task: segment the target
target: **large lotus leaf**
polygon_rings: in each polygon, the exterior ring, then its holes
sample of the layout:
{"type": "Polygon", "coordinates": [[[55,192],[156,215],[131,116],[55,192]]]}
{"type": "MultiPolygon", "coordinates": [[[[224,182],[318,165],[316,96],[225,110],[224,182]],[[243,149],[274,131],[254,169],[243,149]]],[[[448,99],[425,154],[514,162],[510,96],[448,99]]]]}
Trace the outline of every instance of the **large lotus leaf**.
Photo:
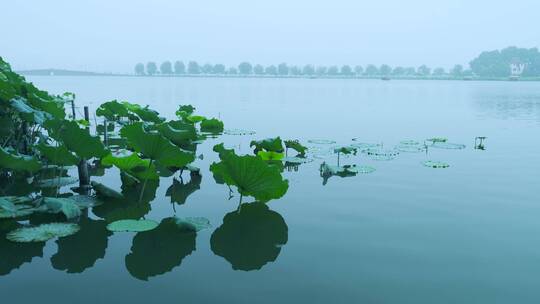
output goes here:
{"type": "Polygon", "coordinates": [[[38,145],[38,149],[44,157],[48,160],[50,164],[61,166],[70,166],[78,164],[79,159],[64,146],[62,145],[56,147],[48,145],[42,143],[38,145]]]}
{"type": "Polygon", "coordinates": [[[194,124],[195,124],[202,121],[206,119],[206,117],[199,115],[190,115],[185,118],[185,120],[190,122],[194,124]]]}
{"type": "Polygon", "coordinates": [[[180,105],[178,110],[176,111],[176,115],[179,117],[189,116],[189,115],[193,114],[196,108],[191,105],[180,105]]]}
{"type": "Polygon", "coordinates": [[[133,154],[126,156],[117,157],[110,154],[101,159],[101,164],[107,166],[113,165],[123,171],[140,179],[158,179],[159,177],[157,173],[155,165],[150,163],[150,160],[146,159],[141,159],[137,154],[133,153],[133,154]]]}
{"type": "Polygon", "coordinates": [[[87,269],[91,268],[95,264],[98,259],[104,258],[108,242],[108,237],[113,234],[106,229],[106,222],[102,220],[93,220],[88,218],[84,218],[79,221],[81,229],[77,234],[65,237],[57,240],[58,252],[51,257],[51,263],[54,268],[58,270],[63,270],[69,273],[80,273],[87,269]]]}
{"type": "Polygon", "coordinates": [[[96,110],[96,115],[99,116],[107,118],[109,120],[116,120],[121,117],[128,117],[129,112],[125,105],[121,103],[116,100],[111,100],[113,101],[106,102],[100,105],[96,110]]]}
{"type": "Polygon", "coordinates": [[[81,211],[77,203],[69,198],[62,198],[44,197],[43,202],[44,206],[46,206],[48,211],[54,213],[63,213],[67,219],[77,218],[81,215],[81,211]]]}
{"type": "Polygon", "coordinates": [[[4,197],[0,197],[0,209],[2,209],[9,212],[14,212],[18,209],[17,208],[14,203],[4,197]]]}
{"type": "Polygon", "coordinates": [[[42,125],[45,121],[52,118],[52,115],[40,110],[34,108],[27,103],[27,100],[21,97],[16,97],[11,100],[11,105],[14,110],[18,112],[23,119],[28,122],[42,125]]]}
{"type": "Polygon", "coordinates": [[[81,158],[89,159],[93,157],[99,158],[104,156],[108,153],[99,137],[91,136],[88,129],[84,128],[80,128],[78,124],[74,121],[60,120],[50,120],[44,125],[49,131],[51,136],[65,145],[68,150],[73,152],[81,158]]]}
{"type": "Polygon", "coordinates": [[[206,132],[223,132],[224,128],[224,123],[216,118],[211,118],[213,119],[206,119],[202,121],[201,122],[200,127],[201,131],[206,132]]]}
{"type": "Polygon", "coordinates": [[[255,146],[254,152],[256,155],[259,151],[263,150],[280,153],[284,152],[282,141],[279,136],[275,138],[269,138],[261,140],[255,141],[256,140],[251,141],[250,146],[251,147],[255,146]]]}
{"type": "Polygon", "coordinates": [[[149,108],[148,106],[142,107],[140,105],[127,102],[122,102],[122,103],[125,107],[127,109],[131,112],[136,114],[142,121],[154,123],[160,123],[164,121],[164,119],[159,116],[159,113],[149,108]]]}
{"type": "Polygon", "coordinates": [[[221,162],[212,164],[210,168],[216,178],[217,176],[230,186],[235,185],[238,189],[239,193],[245,196],[251,196],[260,201],[266,201],[282,197],[288,191],[288,181],[282,178],[279,168],[269,165],[259,157],[247,155],[245,156],[238,156],[235,154],[228,154],[221,162]]]}
{"type": "Polygon", "coordinates": [[[184,123],[180,121],[176,121],[174,122],[170,122],[157,125],[156,128],[159,132],[162,135],[168,139],[173,143],[177,145],[182,146],[196,139],[197,137],[196,131],[194,126],[189,124],[184,123]]]}
{"type": "Polygon", "coordinates": [[[146,132],[143,128],[143,123],[135,123],[124,127],[121,129],[121,135],[127,138],[129,145],[146,157],[159,162],[164,166],[177,167],[183,167],[194,160],[194,154],[186,152],[172,144],[168,139],[159,134],[146,132]]]}
{"type": "Polygon", "coordinates": [[[156,228],[159,224],[152,220],[140,220],[127,219],[115,221],[107,225],[107,230],[114,232],[137,232],[148,231],[156,228]]]}
{"type": "Polygon", "coordinates": [[[182,260],[196,250],[196,232],[184,229],[177,224],[177,219],[173,218],[165,218],[156,229],[149,231],[139,233],[134,237],[130,253],[126,256],[125,261],[126,267],[130,274],[134,277],[141,280],[148,280],[149,277],[160,275],[170,271],[181,264],[182,260]]]}
{"type": "Polygon", "coordinates": [[[285,140],[284,143],[286,148],[289,149],[294,149],[298,154],[298,156],[303,157],[308,149],[307,147],[302,145],[298,140],[285,140]]]}
{"type": "Polygon", "coordinates": [[[7,240],[5,236],[7,232],[21,227],[21,225],[15,221],[7,220],[5,221],[0,221],[0,276],[3,276],[20,267],[25,263],[31,262],[34,257],[43,257],[43,249],[46,243],[15,243],[7,240]]]}
{"type": "Polygon", "coordinates": [[[43,224],[35,227],[25,227],[14,230],[7,234],[6,238],[11,241],[16,242],[43,242],[56,237],[63,237],[68,236],[74,234],[78,232],[80,228],[77,224],[69,223],[51,223],[47,224],[43,224]]]}
{"type": "Polygon", "coordinates": [[[4,168],[13,170],[17,171],[21,171],[34,172],[39,170],[42,166],[40,162],[34,157],[26,155],[18,154],[13,154],[0,147],[0,168],[4,168]]]}
{"type": "Polygon", "coordinates": [[[248,271],[260,269],[267,263],[275,261],[279,255],[282,247],[287,243],[288,237],[288,228],[282,216],[278,213],[269,209],[266,204],[258,203],[252,203],[250,204],[242,204],[239,212],[236,211],[226,214],[223,220],[223,224],[214,231],[210,239],[211,249],[215,254],[224,258],[231,264],[234,270],[239,270],[248,271]]]}
{"type": "Polygon", "coordinates": [[[166,192],[166,196],[170,196],[171,202],[177,203],[181,205],[185,203],[187,199],[191,194],[200,189],[200,185],[203,177],[199,174],[193,173],[189,182],[184,184],[183,181],[178,181],[175,177],[173,180],[173,184],[168,188],[166,192]]]}
{"type": "Polygon", "coordinates": [[[66,115],[65,112],[64,103],[62,99],[58,98],[53,98],[45,92],[39,92],[27,93],[27,100],[29,104],[33,107],[43,111],[49,114],[53,117],[57,119],[64,119],[66,115]]]}

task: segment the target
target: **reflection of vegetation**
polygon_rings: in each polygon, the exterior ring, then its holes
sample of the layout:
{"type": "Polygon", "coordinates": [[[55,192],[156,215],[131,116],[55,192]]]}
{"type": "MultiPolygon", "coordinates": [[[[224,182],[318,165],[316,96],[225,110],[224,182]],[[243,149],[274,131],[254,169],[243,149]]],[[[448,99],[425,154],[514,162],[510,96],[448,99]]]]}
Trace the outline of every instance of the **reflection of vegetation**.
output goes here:
{"type": "Polygon", "coordinates": [[[93,220],[86,217],[80,220],[79,223],[81,230],[77,233],[71,236],[65,237],[57,240],[58,252],[50,258],[52,265],[55,269],[64,270],[69,273],[80,273],[87,269],[92,267],[98,259],[104,258],[108,242],[108,238],[112,233],[106,230],[106,222],[102,220],[93,220]]]}
{"type": "Polygon", "coordinates": [[[25,263],[31,262],[33,257],[42,257],[45,244],[44,242],[34,243],[17,243],[6,240],[6,233],[10,231],[21,227],[21,225],[16,222],[11,220],[0,221],[0,276],[9,274],[13,270],[18,268],[25,263]]]}
{"type": "Polygon", "coordinates": [[[336,166],[329,165],[324,162],[323,162],[320,167],[320,175],[323,179],[323,185],[327,184],[329,178],[333,176],[346,177],[356,176],[358,173],[358,169],[357,171],[356,165],[352,165],[336,166]]]}
{"type": "Polygon", "coordinates": [[[195,250],[196,232],[183,229],[177,225],[175,218],[167,218],[162,220],[159,226],[153,230],[139,233],[134,237],[131,249],[131,253],[126,256],[125,261],[127,269],[133,277],[143,280],[148,280],[149,277],[160,275],[172,270],[174,267],[179,266],[184,258],[189,255],[195,250]]]}
{"type": "Polygon", "coordinates": [[[190,182],[186,183],[181,179],[179,182],[175,177],[173,180],[173,184],[168,188],[165,195],[170,197],[172,203],[177,203],[181,205],[185,203],[187,199],[191,194],[200,189],[200,185],[202,180],[202,176],[197,172],[190,172],[190,182]]]}
{"type": "Polygon", "coordinates": [[[211,248],[214,253],[224,258],[231,264],[233,269],[247,271],[260,269],[269,262],[275,261],[280,253],[281,247],[287,243],[288,237],[288,228],[282,216],[276,212],[269,209],[267,205],[263,203],[253,203],[249,204],[243,204],[239,212],[236,211],[229,213],[224,217],[222,225],[213,232],[211,239],[211,248]]]}

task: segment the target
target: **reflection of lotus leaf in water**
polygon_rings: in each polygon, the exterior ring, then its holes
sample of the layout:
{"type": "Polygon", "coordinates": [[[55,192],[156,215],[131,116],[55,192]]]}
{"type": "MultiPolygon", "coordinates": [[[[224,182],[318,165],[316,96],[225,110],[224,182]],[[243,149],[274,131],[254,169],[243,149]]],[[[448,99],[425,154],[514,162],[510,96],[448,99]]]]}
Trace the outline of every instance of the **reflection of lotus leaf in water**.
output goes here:
{"type": "Polygon", "coordinates": [[[438,161],[433,161],[429,160],[427,161],[422,162],[423,165],[427,167],[434,168],[448,168],[449,166],[450,165],[444,162],[438,161]]]}
{"type": "Polygon", "coordinates": [[[280,160],[284,161],[282,162],[294,164],[299,164],[308,163],[313,161],[314,160],[310,158],[298,157],[286,157],[280,160]]]}
{"type": "Polygon", "coordinates": [[[372,149],[369,149],[362,151],[366,154],[372,159],[375,160],[392,160],[396,158],[399,154],[399,151],[395,150],[388,150],[376,148],[372,149]]]}
{"type": "Polygon", "coordinates": [[[74,234],[78,232],[80,228],[77,224],[69,223],[47,223],[49,224],[44,224],[34,227],[24,227],[16,229],[8,233],[6,236],[7,239],[14,242],[44,242],[50,239],[58,237],[65,237],[74,234]]]}
{"type": "Polygon", "coordinates": [[[175,218],[164,218],[158,227],[150,231],[137,233],[133,240],[131,251],[125,258],[126,268],[133,277],[143,280],[148,280],[149,277],[160,275],[170,271],[175,267],[180,265],[183,259],[192,253],[196,248],[196,232],[191,231],[187,231],[178,226],[175,218]]]}
{"type": "Polygon", "coordinates": [[[0,276],[9,274],[13,270],[18,268],[25,263],[30,263],[33,257],[42,257],[45,244],[44,242],[26,243],[17,243],[7,240],[5,236],[7,232],[21,227],[22,226],[15,221],[9,220],[0,221],[0,276]]]}
{"type": "Polygon", "coordinates": [[[200,185],[202,180],[202,176],[197,173],[190,173],[190,180],[187,184],[182,181],[178,181],[175,177],[173,180],[173,184],[168,188],[166,192],[166,196],[169,196],[171,200],[171,203],[177,203],[181,205],[185,203],[187,199],[191,194],[200,189],[200,185]]]}
{"type": "Polygon", "coordinates": [[[307,141],[309,142],[308,143],[323,145],[333,144],[337,142],[333,140],[321,139],[311,139],[307,141]]]}
{"type": "Polygon", "coordinates": [[[253,135],[257,132],[254,131],[241,129],[225,129],[223,133],[227,135],[253,135]]]}
{"type": "Polygon", "coordinates": [[[434,143],[434,144],[430,146],[434,148],[447,149],[465,149],[466,147],[466,145],[453,143],[443,142],[438,142],[434,143]]]}
{"type": "MultiPolygon", "coordinates": [[[[323,185],[326,185],[329,178],[333,176],[346,177],[356,176],[359,172],[356,165],[352,165],[334,166],[323,162],[320,167],[320,175],[323,179],[323,185]]],[[[365,173],[370,173],[369,171],[365,173]]]]}
{"type": "Polygon", "coordinates": [[[287,243],[288,237],[288,228],[284,220],[280,214],[269,209],[267,205],[262,203],[242,204],[239,212],[235,211],[229,213],[224,217],[222,225],[214,231],[211,237],[211,249],[215,254],[224,258],[231,264],[234,270],[242,270],[247,271],[260,269],[269,262],[275,261],[280,253],[281,247],[287,243]]]}
{"type": "Polygon", "coordinates": [[[106,229],[106,222],[102,220],[93,220],[88,218],[84,218],[79,221],[81,229],[77,234],[63,238],[57,240],[58,252],[50,258],[53,267],[58,270],[64,270],[68,273],[80,273],[87,269],[92,267],[98,259],[104,258],[108,242],[108,238],[112,233],[106,229]]]}

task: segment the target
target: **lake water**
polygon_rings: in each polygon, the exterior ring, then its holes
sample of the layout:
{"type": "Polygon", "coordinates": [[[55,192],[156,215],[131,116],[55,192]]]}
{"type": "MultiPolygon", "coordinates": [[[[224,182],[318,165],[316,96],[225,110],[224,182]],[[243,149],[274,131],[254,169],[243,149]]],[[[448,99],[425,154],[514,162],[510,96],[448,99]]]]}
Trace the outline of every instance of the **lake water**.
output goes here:
{"type": "MultiPolygon", "coordinates": [[[[210,219],[212,228],[163,243],[163,234],[134,241],[135,233],[107,233],[98,216],[90,212],[89,232],[67,241],[48,241],[45,246],[18,248],[0,254],[0,289],[5,303],[181,303],[537,303],[540,299],[540,152],[540,84],[533,82],[392,81],[364,80],[169,78],[103,77],[29,77],[38,87],[54,93],[76,92],[78,106],[89,105],[92,112],[102,102],[117,99],[147,105],[171,119],[179,104],[194,104],[199,114],[222,118],[226,127],[253,130],[256,134],[248,136],[225,135],[205,142],[197,150],[205,156],[194,163],[202,169],[200,186],[185,173],[183,179],[191,193],[184,204],[172,204],[166,190],[173,184],[173,177],[161,179],[145,216],[158,221],[171,216],[201,216],[210,219]],[[238,194],[230,200],[227,186],[217,185],[207,167],[218,157],[211,149],[213,145],[222,142],[240,152],[249,153],[249,140],[275,137],[298,139],[316,151],[314,161],[283,172],[290,185],[286,195],[263,206],[253,205],[241,216],[237,214],[238,194]],[[307,144],[308,139],[329,139],[341,144],[360,142],[379,143],[390,149],[403,140],[423,140],[432,137],[447,137],[449,142],[467,145],[465,149],[454,150],[430,148],[427,153],[401,153],[392,161],[373,160],[363,153],[341,159],[341,163],[373,166],[377,171],[346,178],[333,177],[324,185],[318,168],[323,161],[335,164],[336,156],[326,152],[332,145],[307,144]],[[427,168],[421,164],[426,160],[444,161],[451,166],[444,169],[427,168]],[[475,139],[486,135],[485,150],[475,149],[475,139]],[[232,223],[221,228],[225,216],[232,223]]],[[[109,169],[105,176],[92,178],[119,190],[121,184],[118,170],[109,169]]]]}

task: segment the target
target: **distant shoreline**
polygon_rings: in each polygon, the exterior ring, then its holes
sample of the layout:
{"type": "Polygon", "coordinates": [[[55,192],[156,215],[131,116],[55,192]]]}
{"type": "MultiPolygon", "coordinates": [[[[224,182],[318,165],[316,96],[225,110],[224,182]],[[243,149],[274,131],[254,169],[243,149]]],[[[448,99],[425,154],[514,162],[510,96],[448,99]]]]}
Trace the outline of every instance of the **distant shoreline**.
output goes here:
{"type": "Polygon", "coordinates": [[[426,77],[418,76],[383,76],[379,75],[375,76],[347,76],[339,75],[333,76],[325,75],[319,76],[297,75],[261,75],[251,74],[247,75],[235,74],[166,74],[144,75],[113,73],[106,73],[79,71],[64,70],[58,69],[41,69],[37,70],[29,70],[17,71],[17,73],[27,76],[47,76],[51,77],[60,76],[99,76],[122,77],[169,78],[271,78],[279,79],[283,78],[290,79],[364,79],[395,80],[445,80],[468,81],[540,81],[540,77],[522,77],[518,79],[511,79],[507,77],[465,77],[437,76],[430,76],[426,77]]]}

